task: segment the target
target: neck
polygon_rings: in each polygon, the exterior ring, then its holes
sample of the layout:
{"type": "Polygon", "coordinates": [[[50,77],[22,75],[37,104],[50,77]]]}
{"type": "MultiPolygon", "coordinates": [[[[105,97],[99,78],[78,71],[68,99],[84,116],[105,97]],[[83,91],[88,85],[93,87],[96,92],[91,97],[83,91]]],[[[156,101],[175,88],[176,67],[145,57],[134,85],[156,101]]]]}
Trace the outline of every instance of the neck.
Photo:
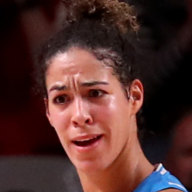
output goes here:
{"type": "Polygon", "coordinates": [[[84,191],[85,192],[117,192],[121,191],[128,192],[132,192],[142,181],[145,178],[153,171],[153,167],[149,162],[144,155],[142,150],[141,149],[137,136],[136,137],[131,139],[133,141],[130,141],[116,160],[109,167],[104,170],[92,173],[82,172],[78,170],[78,172],[84,191]]]}

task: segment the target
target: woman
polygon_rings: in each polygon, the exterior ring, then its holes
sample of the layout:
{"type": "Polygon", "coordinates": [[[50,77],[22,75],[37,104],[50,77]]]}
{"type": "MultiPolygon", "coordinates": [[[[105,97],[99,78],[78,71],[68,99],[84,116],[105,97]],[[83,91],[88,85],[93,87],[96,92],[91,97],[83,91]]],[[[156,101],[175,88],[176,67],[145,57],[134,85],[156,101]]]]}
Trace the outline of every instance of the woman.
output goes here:
{"type": "Polygon", "coordinates": [[[80,0],[66,1],[64,3],[66,10],[66,18],[63,29],[51,39],[43,49],[39,62],[39,82],[44,92],[44,98],[46,109],[46,114],[51,125],[55,128],[61,143],[67,154],[77,170],[84,192],[141,192],[168,191],[172,192],[181,191],[186,191],[176,178],[168,173],[161,164],[154,166],[147,160],[142,151],[139,142],[137,134],[137,121],[136,116],[142,105],[143,101],[143,86],[136,73],[136,53],[134,44],[132,43],[138,27],[134,13],[133,8],[127,4],[116,0],[80,0]]]}

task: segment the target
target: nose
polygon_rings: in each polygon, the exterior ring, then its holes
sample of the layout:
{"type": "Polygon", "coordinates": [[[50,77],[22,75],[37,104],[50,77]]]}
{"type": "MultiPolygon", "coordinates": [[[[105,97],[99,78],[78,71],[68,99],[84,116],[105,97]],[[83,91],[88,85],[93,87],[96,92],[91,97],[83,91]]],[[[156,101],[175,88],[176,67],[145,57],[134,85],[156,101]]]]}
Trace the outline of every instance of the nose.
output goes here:
{"type": "Polygon", "coordinates": [[[74,103],[72,113],[71,121],[73,125],[73,126],[78,127],[83,127],[87,125],[89,125],[93,123],[93,119],[90,113],[89,112],[89,108],[88,103],[81,98],[78,98],[74,100],[74,103]]]}

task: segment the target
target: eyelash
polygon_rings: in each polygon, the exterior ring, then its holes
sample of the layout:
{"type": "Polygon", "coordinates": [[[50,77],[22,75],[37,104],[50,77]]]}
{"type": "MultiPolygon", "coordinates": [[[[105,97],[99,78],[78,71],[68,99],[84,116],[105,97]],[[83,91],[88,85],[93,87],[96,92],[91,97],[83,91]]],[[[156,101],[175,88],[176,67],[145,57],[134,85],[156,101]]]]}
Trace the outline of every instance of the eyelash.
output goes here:
{"type": "Polygon", "coordinates": [[[105,93],[106,95],[106,92],[102,90],[98,89],[91,89],[88,94],[88,97],[95,98],[102,97],[105,93]],[[92,93],[97,93],[97,95],[95,95],[92,93]]]}
{"type": "MultiPolygon", "coordinates": [[[[98,89],[92,89],[88,91],[87,97],[90,98],[99,98],[105,95],[106,93],[105,91],[98,89]]],[[[70,101],[70,97],[68,95],[64,94],[63,95],[59,95],[57,96],[53,99],[53,103],[58,104],[64,104],[70,101]],[[63,100],[58,100],[61,99],[63,100]]]]}
{"type": "Polygon", "coordinates": [[[68,95],[63,94],[63,95],[56,96],[53,100],[53,103],[58,104],[63,104],[69,101],[70,99],[68,95]],[[58,99],[63,99],[63,101],[58,101],[58,99]]]}

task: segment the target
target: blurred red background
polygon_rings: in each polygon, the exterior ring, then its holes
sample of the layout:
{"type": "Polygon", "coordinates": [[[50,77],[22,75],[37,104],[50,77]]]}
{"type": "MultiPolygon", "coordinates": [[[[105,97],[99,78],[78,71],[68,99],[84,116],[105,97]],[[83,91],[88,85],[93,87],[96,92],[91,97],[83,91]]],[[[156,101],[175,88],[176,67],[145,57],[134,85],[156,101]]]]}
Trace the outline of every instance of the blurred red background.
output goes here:
{"type": "MultiPolygon", "coordinates": [[[[48,123],[45,117],[43,102],[39,97],[34,95],[32,90],[33,82],[31,77],[33,62],[33,54],[38,50],[40,45],[55,32],[60,28],[63,16],[63,10],[60,0],[1,0],[0,3],[0,92],[0,155],[42,154],[64,154],[63,150],[58,141],[55,131],[48,123]]],[[[179,43],[178,47],[182,49],[181,56],[177,61],[173,61],[178,65],[174,69],[164,76],[156,85],[148,98],[152,97],[156,99],[148,99],[144,107],[144,113],[149,127],[154,127],[154,123],[157,130],[162,128],[167,122],[161,123],[167,120],[166,116],[174,109],[175,103],[183,105],[179,88],[177,83],[190,85],[191,79],[189,72],[191,68],[188,59],[191,59],[191,46],[192,4],[190,0],[186,2],[182,1],[181,5],[176,1],[166,0],[168,1],[155,1],[155,3],[149,0],[144,3],[137,1],[140,7],[148,4],[147,10],[153,10],[153,12],[148,11],[148,14],[142,13],[140,19],[143,20],[142,16],[146,16],[144,24],[159,32],[159,36],[154,37],[157,43],[167,44],[170,39],[174,40],[179,43]],[[163,10],[166,6],[162,6],[161,12],[158,12],[158,6],[165,5],[167,5],[167,11],[170,17],[165,18],[166,10],[163,10]],[[168,103],[167,99],[170,99],[174,91],[174,97],[172,101],[168,103]],[[166,102],[166,108],[161,107],[161,103],[166,102]],[[185,81],[186,76],[189,78],[185,81]],[[179,10],[181,14],[178,16],[179,10]],[[172,87],[170,90],[170,84],[172,87]]],[[[161,50],[165,48],[161,45],[161,50]]],[[[173,63],[168,64],[173,65],[173,63]]]]}

